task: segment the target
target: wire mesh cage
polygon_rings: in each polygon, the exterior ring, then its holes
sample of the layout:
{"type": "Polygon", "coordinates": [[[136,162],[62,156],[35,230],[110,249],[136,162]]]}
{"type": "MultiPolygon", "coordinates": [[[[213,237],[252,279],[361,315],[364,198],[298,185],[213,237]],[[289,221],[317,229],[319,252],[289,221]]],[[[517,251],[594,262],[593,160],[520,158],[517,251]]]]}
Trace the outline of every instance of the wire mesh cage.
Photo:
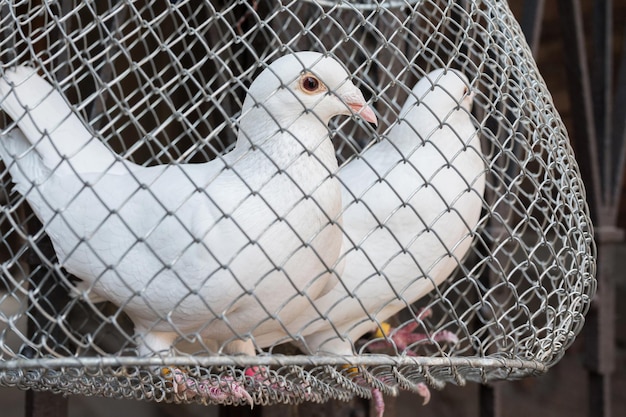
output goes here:
{"type": "Polygon", "coordinates": [[[0,384],[19,388],[161,401],[254,404],[342,399],[404,389],[420,392],[428,385],[517,378],[542,373],[559,360],[579,332],[595,288],[595,252],[584,188],[564,127],[517,24],[505,1],[387,1],[197,2],[181,0],[65,1],[3,1],[0,11],[2,171],[0,334],[0,384]],[[315,147],[308,149],[297,121],[283,126],[271,99],[302,78],[306,89],[326,83],[324,95],[309,108],[305,99],[288,101],[300,120],[313,114],[312,125],[326,124],[321,100],[340,97],[342,117],[333,117],[315,147]],[[253,142],[254,130],[271,137],[277,129],[298,144],[295,158],[285,163],[273,158],[287,150],[253,142]],[[264,188],[277,186],[280,195],[296,195],[284,213],[275,208],[264,188]],[[273,63],[295,55],[296,78],[283,79],[273,63]],[[365,99],[355,113],[348,111],[345,88],[359,88],[365,99]],[[253,81],[270,74],[268,97],[254,96],[253,81]],[[270,173],[245,162],[247,155],[261,152],[270,173]],[[318,167],[299,176],[294,173],[303,154],[318,167]],[[226,171],[247,190],[239,199],[237,185],[217,184],[226,171]],[[81,166],[80,159],[95,143],[108,145],[81,166]],[[343,82],[332,86],[323,76],[346,73],[343,82]],[[219,234],[218,225],[231,221],[238,232],[219,234]],[[247,201],[257,201],[248,216],[236,217],[247,201]],[[457,97],[448,81],[452,75],[463,88],[457,97]],[[445,113],[437,113],[437,103],[455,100],[445,113]],[[212,225],[195,229],[218,207],[212,225]],[[265,112],[266,119],[247,123],[254,111],[265,112]],[[310,62],[296,51],[322,52],[310,62]],[[332,139],[333,158],[321,155],[332,139]],[[328,58],[340,67],[324,73],[328,58]],[[285,259],[272,258],[273,250],[286,252],[285,259]],[[195,260],[210,257],[204,270],[195,260]],[[13,146],[26,137],[26,147],[13,146]]]}

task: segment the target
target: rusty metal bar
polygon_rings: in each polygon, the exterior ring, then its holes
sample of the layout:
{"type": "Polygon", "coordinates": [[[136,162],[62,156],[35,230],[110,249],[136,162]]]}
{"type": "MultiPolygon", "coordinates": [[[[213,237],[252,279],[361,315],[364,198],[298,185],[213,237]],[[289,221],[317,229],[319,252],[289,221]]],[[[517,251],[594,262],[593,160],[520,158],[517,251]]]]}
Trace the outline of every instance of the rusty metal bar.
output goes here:
{"type": "MultiPolygon", "coordinates": [[[[614,96],[612,104],[613,113],[612,130],[613,143],[617,145],[626,143],[626,53],[626,27],[624,27],[621,56],[617,70],[615,85],[612,89],[614,96]]],[[[614,155],[615,158],[620,158],[615,161],[615,171],[619,175],[616,175],[614,187],[621,192],[624,184],[624,176],[619,174],[625,172],[626,166],[626,152],[622,151],[621,153],[616,152],[614,155]]],[[[615,201],[619,208],[620,196],[615,196],[615,201]]],[[[620,216],[618,211],[617,216],[620,216]]]]}
{"type": "Polygon", "coordinates": [[[614,283],[615,249],[624,239],[623,231],[618,229],[616,224],[621,188],[625,144],[611,133],[612,89],[611,84],[612,58],[611,37],[612,33],[611,22],[612,1],[608,0],[594,2],[593,17],[593,35],[592,70],[588,69],[581,5],[578,0],[560,0],[559,5],[570,96],[574,129],[572,135],[580,151],[588,151],[589,157],[581,161],[581,170],[588,186],[592,215],[595,219],[598,250],[598,292],[588,315],[585,328],[585,365],[588,370],[588,416],[611,417],[611,376],[615,367],[615,302],[614,283]]]}
{"type": "Polygon", "coordinates": [[[585,365],[588,370],[588,404],[590,416],[605,417],[612,417],[611,402],[611,395],[612,389],[611,376],[615,368],[615,281],[617,252],[618,246],[624,239],[623,231],[616,228],[605,227],[596,230],[598,249],[598,292],[587,317],[584,334],[585,340],[585,365]]]}
{"type": "Polygon", "coordinates": [[[612,0],[599,0],[593,2],[591,65],[590,71],[591,81],[591,88],[595,131],[598,142],[599,161],[602,172],[602,182],[601,180],[603,204],[611,214],[610,224],[615,224],[617,217],[617,206],[615,198],[619,196],[620,190],[615,189],[614,185],[617,174],[615,170],[615,155],[619,155],[620,148],[624,147],[619,143],[613,143],[611,132],[612,108],[611,102],[612,80],[612,18],[611,14],[612,6],[612,0]]]}
{"type": "Polygon", "coordinates": [[[570,96],[573,128],[571,136],[575,143],[578,153],[587,153],[590,163],[581,163],[581,169],[587,190],[592,216],[601,221],[606,216],[599,212],[602,199],[601,192],[601,178],[598,163],[598,143],[595,132],[591,96],[591,88],[585,48],[585,40],[583,28],[582,11],[578,0],[558,0],[565,60],[564,64],[567,73],[568,89],[570,96]]]}

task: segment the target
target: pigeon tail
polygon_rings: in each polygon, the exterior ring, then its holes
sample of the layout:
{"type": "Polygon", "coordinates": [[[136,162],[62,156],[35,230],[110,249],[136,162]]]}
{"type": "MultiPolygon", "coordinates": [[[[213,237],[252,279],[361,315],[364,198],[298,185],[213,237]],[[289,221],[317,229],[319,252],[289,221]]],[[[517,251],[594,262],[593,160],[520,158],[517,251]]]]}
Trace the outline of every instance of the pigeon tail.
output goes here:
{"type": "Polygon", "coordinates": [[[50,170],[43,165],[42,160],[38,154],[34,152],[28,152],[32,147],[22,132],[18,129],[14,129],[4,135],[0,135],[0,157],[9,171],[15,186],[15,190],[22,195],[27,195],[29,189],[35,185],[45,180],[50,174],[50,170]]]}
{"type": "Polygon", "coordinates": [[[59,174],[66,174],[108,171],[112,168],[120,168],[116,155],[90,132],[61,94],[49,83],[39,76],[33,68],[22,66],[6,69],[0,79],[0,106],[15,123],[40,156],[45,166],[59,174]],[[64,163],[67,159],[71,164],[64,163]]]}

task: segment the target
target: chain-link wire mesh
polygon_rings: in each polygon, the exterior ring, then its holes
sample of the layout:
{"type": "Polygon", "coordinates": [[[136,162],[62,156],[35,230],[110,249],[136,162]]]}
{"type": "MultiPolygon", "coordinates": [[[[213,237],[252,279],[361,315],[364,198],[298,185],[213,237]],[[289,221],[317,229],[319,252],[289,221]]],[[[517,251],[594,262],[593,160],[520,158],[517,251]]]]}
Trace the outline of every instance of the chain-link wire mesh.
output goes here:
{"type": "MultiPolygon", "coordinates": [[[[386,1],[198,2],[181,0],[67,1],[3,1],[0,11],[2,78],[19,63],[31,66],[63,96],[96,137],[122,157],[144,167],[166,164],[174,166],[220,159],[235,146],[249,85],[269,63],[284,55],[307,50],[324,52],[343,64],[379,118],[377,127],[355,117],[335,117],[330,124],[339,165],[348,164],[367,146],[388,141],[416,82],[438,68],[455,69],[465,74],[473,99],[471,122],[477,133],[449,158],[444,155],[440,169],[455,169],[455,157],[468,150],[481,157],[482,169],[466,180],[464,191],[479,198],[480,216],[474,221],[465,218],[463,236],[435,260],[455,269],[435,279],[436,267],[413,259],[402,287],[383,286],[372,295],[342,283],[343,264],[337,255],[328,267],[338,278],[336,308],[325,310],[316,303],[328,288],[315,290],[315,277],[290,289],[284,280],[268,278],[273,300],[261,299],[262,271],[252,285],[241,283],[223,291],[224,310],[200,301],[185,305],[186,300],[203,294],[181,276],[151,292],[163,270],[174,269],[178,260],[160,258],[156,246],[148,265],[135,265],[135,275],[115,275],[124,260],[105,266],[90,288],[75,290],[77,278],[68,273],[46,235],[54,220],[38,219],[29,206],[43,188],[38,184],[13,192],[9,161],[2,172],[0,334],[0,384],[32,389],[164,401],[245,402],[245,397],[235,395],[222,399],[179,391],[188,379],[227,391],[243,388],[255,403],[314,401],[370,395],[372,387],[394,395],[399,388],[417,391],[422,382],[439,388],[444,382],[489,381],[543,373],[560,359],[581,328],[595,287],[595,253],[584,188],[564,127],[517,24],[504,1],[386,1]],[[308,325],[323,323],[331,331],[343,305],[362,301],[364,309],[353,325],[383,329],[388,318],[398,332],[346,339],[352,352],[313,350],[305,326],[289,326],[303,314],[310,314],[308,325]],[[236,311],[247,303],[273,305],[257,321],[269,321],[280,336],[265,336],[259,322],[212,343],[210,327],[218,320],[236,328],[236,311]],[[165,323],[173,334],[170,351],[137,351],[138,344],[150,348],[146,335],[165,323]],[[138,331],[134,303],[173,305],[171,312],[148,308],[152,327],[138,331]],[[404,297],[416,282],[428,282],[425,296],[404,297]],[[306,301],[294,310],[272,303],[283,297],[306,301]],[[374,311],[367,311],[365,296],[382,298],[374,311]],[[257,356],[234,354],[250,348],[243,341],[251,341],[257,356]],[[107,277],[116,282],[91,294],[107,277]],[[185,300],[169,300],[182,286],[185,300]],[[143,289],[127,285],[124,280],[142,281],[143,289]],[[193,319],[202,323],[195,330],[183,324],[193,319]],[[404,345],[396,335],[410,338],[404,345]]],[[[54,207],[53,196],[43,196],[56,221],[72,223],[71,216],[101,216],[102,223],[118,214],[123,221],[106,233],[133,228],[123,211],[110,209],[104,202],[72,211],[77,195],[68,195],[63,207],[54,207]]],[[[90,235],[69,232],[53,240],[73,239],[103,257],[90,243],[90,235]]],[[[428,233],[443,242],[435,222],[419,225],[417,212],[415,234],[428,233]]],[[[463,210],[451,204],[462,197],[455,195],[435,218],[463,210]]],[[[187,214],[165,207],[161,224],[187,214]]],[[[18,121],[5,114],[2,135],[8,135],[18,121]]],[[[181,175],[173,188],[199,187],[181,175]]],[[[388,281],[386,265],[376,265],[378,280],[388,281]]],[[[364,241],[354,241],[352,250],[370,251],[364,241]]],[[[136,235],[136,245],[145,244],[148,235],[136,235]]],[[[411,253],[410,243],[399,243],[400,251],[411,253]]],[[[334,339],[351,334],[337,327],[334,339]]],[[[58,192],[77,189],[74,185],[57,187],[58,192]]],[[[159,206],[159,192],[153,192],[152,204],[159,206]]],[[[427,94],[413,98],[427,104],[427,94]]],[[[439,127],[455,126],[444,118],[439,127]]],[[[367,149],[360,160],[368,167],[367,149]]],[[[42,142],[52,132],[40,131],[42,142]]],[[[416,141],[428,145],[430,135],[416,141]]],[[[221,269],[236,268],[225,261],[221,269]]]]}

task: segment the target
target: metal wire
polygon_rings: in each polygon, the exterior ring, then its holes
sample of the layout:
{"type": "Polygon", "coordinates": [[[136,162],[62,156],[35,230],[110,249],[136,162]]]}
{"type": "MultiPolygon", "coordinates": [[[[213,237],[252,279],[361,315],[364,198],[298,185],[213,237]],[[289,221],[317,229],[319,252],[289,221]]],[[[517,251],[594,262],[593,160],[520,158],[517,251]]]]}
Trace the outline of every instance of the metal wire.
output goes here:
{"type": "MultiPolygon", "coordinates": [[[[373,141],[385,141],[416,81],[435,68],[455,68],[466,74],[474,92],[473,123],[478,130],[488,171],[482,213],[473,233],[473,244],[450,278],[416,303],[411,303],[393,319],[398,328],[415,322],[429,337],[403,349],[387,338],[390,354],[373,354],[367,349],[384,338],[353,341],[355,356],[307,354],[282,342],[303,342],[299,333],[277,341],[254,357],[229,355],[204,343],[200,333],[179,330],[175,354],[137,356],[133,324],[124,311],[127,304],[95,303],[83,297],[68,297],[74,282],[45,243],[45,234],[23,196],[11,190],[9,169],[2,169],[0,308],[0,384],[26,389],[160,401],[204,402],[208,399],[179,397],[161,367],[183,367],[190,376],[241,382],[257,404],[321,401],[370,395],[371,386],[393,395],[400,389],[413,390],[423,381],[433,385],[516,378],[543,373],[560,359],[580,331],[595,288],[595,249],[584,189],[567,134],[518,25],[505,1],[366,1],[204,2],[163,0],[85,1],[66,0],[58,2],[5,1],[0,7],[0,61],[3,72],[18,64],[30,64],[64,96],[78,115],[91,126],[96,136],[122,157],[145,166],[214,160],[234,148],[246,88],[267,64],[282,55],[301,50],[325,51],[344,64],[377,113],[379,125],[376,131],[352,118],[331,121],[338,163],[347,162],[373,141]],[[250,366],[267,366],[264,383],[242,371],[250,366]],[[441,331],[452,332],[459,341],[449,344],[435,340],[441,331]]],[[[16,124],[4,116],[4,135],[16,124]]],[[[224,318],[214,310],[212,321],[224,318]]]]}

